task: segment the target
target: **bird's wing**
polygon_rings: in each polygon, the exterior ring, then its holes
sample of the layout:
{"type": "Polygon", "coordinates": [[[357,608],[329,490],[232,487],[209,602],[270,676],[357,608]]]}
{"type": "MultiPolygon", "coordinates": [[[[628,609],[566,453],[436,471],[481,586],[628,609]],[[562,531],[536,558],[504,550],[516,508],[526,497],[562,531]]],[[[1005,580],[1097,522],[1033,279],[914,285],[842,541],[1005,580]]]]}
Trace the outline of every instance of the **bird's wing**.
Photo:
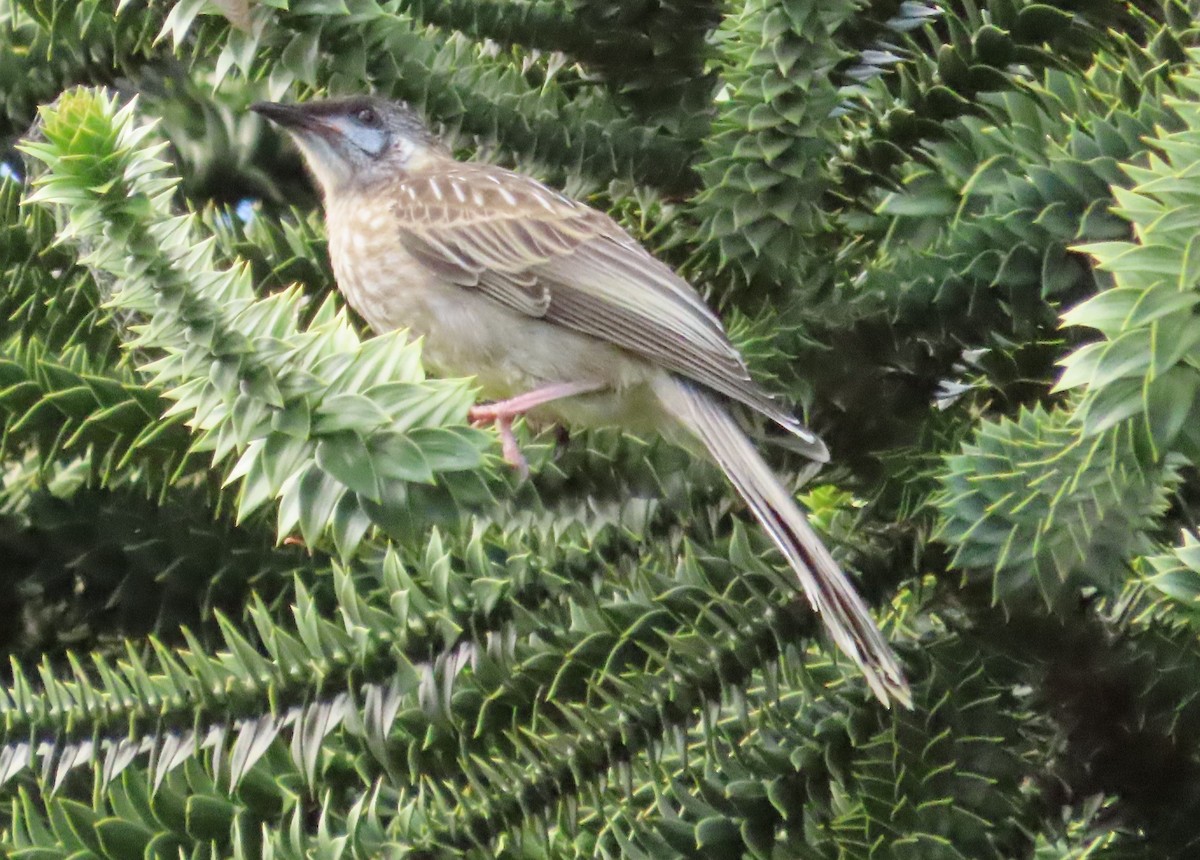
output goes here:
{"type": "Polygon", "coordinates": [[[753,381],[718,319],[689,284],[646,251],[608,216],[559,194],[532,179],[493,167],[464,164],[434,172],[409,175],[400,180],[393,199],[403,245],[413,256],[451,282],[479,290],[509,308],[609,342],[756,409],[814,447],[813,455],[825,452],[821,442],[753,381]]]}

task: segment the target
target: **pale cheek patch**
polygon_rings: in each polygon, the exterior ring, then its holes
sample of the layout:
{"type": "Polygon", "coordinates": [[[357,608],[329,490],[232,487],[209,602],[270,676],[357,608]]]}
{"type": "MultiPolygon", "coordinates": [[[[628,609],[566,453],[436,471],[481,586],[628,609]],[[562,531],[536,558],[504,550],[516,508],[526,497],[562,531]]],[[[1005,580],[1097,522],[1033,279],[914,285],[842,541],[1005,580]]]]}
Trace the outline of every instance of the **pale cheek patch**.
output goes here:
{"type": "Polygon", "coordinates": [[[356,123],[342,118],[336,118],[331,123],[336,130],[356,148],[371,156],[378,156],[383,150],[387,142],[387,134],[380,129],[366,128],[356,123]]]}

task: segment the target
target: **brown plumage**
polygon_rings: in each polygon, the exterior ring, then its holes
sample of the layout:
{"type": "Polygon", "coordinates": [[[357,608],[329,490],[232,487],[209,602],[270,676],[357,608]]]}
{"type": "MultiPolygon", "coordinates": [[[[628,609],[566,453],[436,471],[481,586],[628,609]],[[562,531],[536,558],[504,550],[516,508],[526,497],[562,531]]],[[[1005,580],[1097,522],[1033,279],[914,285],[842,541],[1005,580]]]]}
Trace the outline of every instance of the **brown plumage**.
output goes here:
{"type": "Polygon", "coordinates": [[[472,411],[475,418],[497,422],[510,461],[523,463],[509,429],[514,415],[528,411],[573,425],[618,425],[637,432],[661,432],[690,448],[697,440],[722,469],[791,565],[837,646],[860,666],[872,691],[885,703],[911,701],[903,673],[866,608],[794,502],[729,411],[731,402],[760,413],[789,432],[793,445],[818,462],[829,457],[823,443],[754,382],[719,321],[688,283],[647,252],[608,216],[524,176],[492,165],[458,163],[405,105],[364,97],[299,105],[258,104],[254,108],[291,131],[324,194],[331,255],[338,285],[350,303],[377,332],[402,328],[423,339],[423,360],[437,374],[475,376],[484,393],[501,401],[472,411]]]}

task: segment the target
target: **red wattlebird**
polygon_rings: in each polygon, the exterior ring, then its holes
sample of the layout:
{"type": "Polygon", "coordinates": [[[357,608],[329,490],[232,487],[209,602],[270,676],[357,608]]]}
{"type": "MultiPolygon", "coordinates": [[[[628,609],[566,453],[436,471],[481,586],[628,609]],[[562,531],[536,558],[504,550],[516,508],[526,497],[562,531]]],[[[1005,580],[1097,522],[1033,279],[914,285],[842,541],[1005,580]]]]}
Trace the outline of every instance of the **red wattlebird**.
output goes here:
{"type": "Polygon", "coordinates": [[[527,412],[575,426],[616,425],[639,432],[654,431],[694,448],[698,442],[724,472],[785,557],[837,646],[861,668],[871,689],[882,702],[911,702],[907,683],[895,657],[864,604],[791,497],[730,412],[737,407],[756,411],[787,430],[793,446],[818,462],[829,458],[824,444],[753,381],[719,321],[688,283],[651,255],[607,215],[571,199],[526,176],[493,165],[460,163],[407,105],[370,97],[293,104],[258,104],[254,109],[286,129],[296,140],[324,196],[331,256],[338,286],[352,306],[378,333],[402,328],[423,339],[423,360],[435,374],[476,377],[483,392],[497,401],[471,410],[472,419],[497,424],[508,461],[525,468],[511,431],[512,419],[527,412]]]}

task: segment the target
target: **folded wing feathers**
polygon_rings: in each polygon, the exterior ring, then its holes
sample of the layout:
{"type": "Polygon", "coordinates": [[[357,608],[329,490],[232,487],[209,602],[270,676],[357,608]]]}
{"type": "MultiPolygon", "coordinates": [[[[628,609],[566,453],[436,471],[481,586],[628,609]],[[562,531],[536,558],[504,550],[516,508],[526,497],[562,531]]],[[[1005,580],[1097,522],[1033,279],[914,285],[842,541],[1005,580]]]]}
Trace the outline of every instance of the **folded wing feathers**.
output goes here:
{"type": "Polygon", "coordinates": [[[803,442],[801,449],[816,460],[828,459],[822,442],[753,381],[740,355],[728,339],[719,320],[690,285],[633,240],[611,218],[519,174],[505,172],[500,180],[494,167],[460,163],[431,177],[418,175],[404,179],[393,197],[405,247],[428,267],[462,286],[482,289],[496,301],[516,311],[554,321],[646,357],[763,413],[803,442]],[[440,193],[434,196],[427,186],[436,180],[440,193]]]}

